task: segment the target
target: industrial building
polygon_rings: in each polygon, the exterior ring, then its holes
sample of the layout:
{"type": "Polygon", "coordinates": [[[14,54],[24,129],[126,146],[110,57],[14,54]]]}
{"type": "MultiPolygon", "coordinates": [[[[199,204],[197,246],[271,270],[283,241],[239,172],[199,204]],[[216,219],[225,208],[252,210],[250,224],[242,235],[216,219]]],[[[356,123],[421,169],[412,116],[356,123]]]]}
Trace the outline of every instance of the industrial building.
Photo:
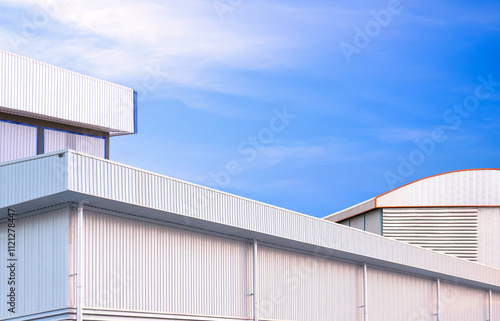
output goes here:
{"type": "Polygon", "coordinates": [[[482,264],[489,265],[500,269],[500,235],[498,231],[500,227],[500,169],[474,169],[456,171],[433,176],[416,181],[326,217],[325,219],[390,238],[482,264]]]}
{"type": "Polygon", "coordinates": [[[452,173],[414,183],[324,219],[320,219],[114,162],[109,159],[110,136],[137,133],[137,103],[134,90],[5,52],[0,52],[0,320],[185,320],[210,321],[249,320],[324,321],[328,320],[419,321],[425,320],[454,321],[500,320],[500,273],[494,251],[499,242],[492,233],[498,226],[498,174],[496,170],[467,171],[460,174],[452,173]],[[397,225],[404,231],[412,224],[403,218],[408,213],[425,214],[429,221],[447,211],[438,229],[459,235],[458,240],[469,237],[452,231],[461,231],[453,218],[466,216],[464,228],[471,232],[472,251],[463,243],[457,251],[439,250],[434,243],[429,248],[416,236],[411,234],[398,240],[397,225]]]}

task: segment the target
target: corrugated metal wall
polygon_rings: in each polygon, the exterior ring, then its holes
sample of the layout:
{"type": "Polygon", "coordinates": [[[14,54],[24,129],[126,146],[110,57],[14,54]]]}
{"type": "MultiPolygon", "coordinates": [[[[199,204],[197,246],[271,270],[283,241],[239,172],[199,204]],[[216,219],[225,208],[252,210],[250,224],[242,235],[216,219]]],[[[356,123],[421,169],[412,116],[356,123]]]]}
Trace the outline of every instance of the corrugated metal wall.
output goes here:
{"type": "Polygon", "coordinates": [[[0,106],[20,112],[27,113],[41,118],[45,116],[54,119],[58,119],[79,127],[86,124],[93,128],[106,129],[117,132],[134,133],[134,91],[128,88],[30,59],[0,49],[0,106]]]}
{"type": "Polygon", "coordinates": [[[48,153],[61,150],[70,149],[91,155],[102,158],[105,158],[106,154],[106,140],[104,137],[100,137],[85,135],[64,131],[45,128],[44,131],[44,152],[48,153]]]}
{"type": "MultiPolygon", "coordinates": [[[[370,320],[381,321],[411,321],[432,320],[437,308],[437,299],[436,282],[432,280],[386,271],[368,268],[368,310],[370,320]]],[[[456,321],[466,319],[456,319],[456,321]]]]}
{"type": "Polygon", "coordinates": [[[479,251],[478,255],[479,257],[478,262],[484,264],[489,265],[500,269],[500,210],[499,206],[494,208],[479,208],[479,214],[478,212],[479,220],[478,230],[479,240],[479,251]]]}
{"type": "Polygon", "coordinates": [[[2,187],[0,195],[0,207],[12,205],[67,190],[68,186],[68,157],[60,157],[56,154],[51,155],[40,155],[35,157],[36,161],[11,162],[0,166],[0,176],[2,187]]]}
{"type": "MultiPolygon", "coordinates": [[[[355,255],[365,255],[376,260],[385,260],[400,266],[410,266],[420,269],[493,284],[498,285],[497,270],[420,248],[368,233],[351,229],[319,219],[207,188],[113,162],[68,151],[67,156],[69,162],[70,176],[68,180],[70,190],[124,203],[123,210],[133,210],[133,206],[127,207],[126,203],[160,210],[166,212],[182,214],[188,223],[191,217],[212,222],[223,226],[240,228],[277,237],[281,240],[291,240],[329,249],[334,249],[355,255]]],[[[152,214],[156,218],[161,219],[167,217],[161,211],[152,214]]]]}
{"type": "Polygon", "coordinates": [[[500,320],[500,293],[492,293],[492,315],[490,319],[490,320],[495,321],[500,320]]]}
{"type": "Polygon", "coordinates": [[[84,271],[85,277],[84,304],[91,307],[111,309],[121,309],[221,316],[245,317],[250,313],[252,297],[248,295],[252,292],[251,286],[252,266],[251,245],[247,243],[174,228],[107,215],[85,210],[84,215],[84,234],[85,254],[84,271]]]}
{"type": "Polygon", "coordinates": [[[365,228],[365,219],[364,214],[350,218],[349,221],[350,219],[350,227],[352,227],[360,230],[364,230],[365,228]]]}
{"type": "Polygon", "coordinates": [[[373,233],[378,235],[382,235],[382,209],[375,209],[373,210],[368,212],[364,214],[365,216],[365,231],[373,233]]]}
{"type": "Polygon", "coordinates": [[[343,225],[352,227],[361,230],[380,235],[382,234],[381,224],[382,216],[381,209],[375,209],[339,222],[338,223],[343,225]]]}
{"type": "Polygon", "coordinates": [[[22,158],[37,155],[37,141],[38,129],[34,126],[23,125],[0,120],[0,163],[8,161],[22,158]]]}
{"type": "Polygon", "coordinates": [[[363,312],[359,307],[363,304],[363,269],[358,265],[340,262],[311,255],[307,255],[268,247],[260,246],[258,251],[259,277],[258,291],[259,295],[259,320],[296,320],[307,321],[330,320],[348,320],[353,321],[360,320],[363,312]]]}
{"type": "MultiPolygon", "coordinates": [[[[488,294],[486,291],[465,287],[463,287],[452,284],[441,282],[441,293],[440,297],[441,309],[441,321],[473,320],[488,320],[488,294]]],[[[500,319],[492,319],[492,321],[496,321],[500,319]]]]}
{"type": "Polygon", "coordinates": [[[478,212],[477,208],[391,208],[387,209],[383,209],[383,236],[432,250],[472,261],[477,261],[478,257],[478,212]]]}
{"type": "Polygon", "coordinates": [[[14,316],[18,317],[24,314],[42,312],[68,307],[68,286],[69,282],[68,251],[69,210],[66,208],[26,218],[16,220],[15,232],[16,236],[16,285],[16,315],[7,312],[7,282],[8,276],[6,267],[7,261],[7,227],[5,223],[0,225],[0,261],[2,265],[0,272],[1,285],[0,290],[0,319],[14,316]]]}
{"type": "Polygon", "coordinates": [[[448,173],[423,179],[397,189],[376,198],[376,207],[422,207],[445,206],[498,206],[500,203],[500,170],[467,170],[448,173]]]}

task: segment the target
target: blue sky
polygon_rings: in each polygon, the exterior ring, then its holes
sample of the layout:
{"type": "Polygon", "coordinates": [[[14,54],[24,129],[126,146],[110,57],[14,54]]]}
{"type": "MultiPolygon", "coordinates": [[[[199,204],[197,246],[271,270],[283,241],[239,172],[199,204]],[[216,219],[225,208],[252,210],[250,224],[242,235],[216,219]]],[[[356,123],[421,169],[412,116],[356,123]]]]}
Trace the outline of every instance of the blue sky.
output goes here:
{"type": "Polygon", "coordinates": [[[139,135],[112,138],[111,159],[120,162],[311,215],[322,217],[423,177],[454,170],[473,168],[497,168],[500,157],[500,3],[496,1],[324,1],[194,0],[190,1],[130,0],[1,0],[0,48],[134,88],[139,92],[139,135]]]}

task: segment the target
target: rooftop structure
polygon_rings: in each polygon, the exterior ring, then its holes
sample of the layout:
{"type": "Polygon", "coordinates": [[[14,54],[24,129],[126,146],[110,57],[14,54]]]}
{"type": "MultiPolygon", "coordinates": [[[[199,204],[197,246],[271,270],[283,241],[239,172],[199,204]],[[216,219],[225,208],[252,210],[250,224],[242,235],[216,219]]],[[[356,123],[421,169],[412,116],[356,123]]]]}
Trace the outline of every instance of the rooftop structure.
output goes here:
{"type": "Polygon", "coordinates": [[[69,148],[105,158],[109,158],[109,136],[132,134],[137,132],[137,110],[136,95],[133,89],[121,86],[4,51],[0,49],[0,162],[26,157],[69,148]]]}

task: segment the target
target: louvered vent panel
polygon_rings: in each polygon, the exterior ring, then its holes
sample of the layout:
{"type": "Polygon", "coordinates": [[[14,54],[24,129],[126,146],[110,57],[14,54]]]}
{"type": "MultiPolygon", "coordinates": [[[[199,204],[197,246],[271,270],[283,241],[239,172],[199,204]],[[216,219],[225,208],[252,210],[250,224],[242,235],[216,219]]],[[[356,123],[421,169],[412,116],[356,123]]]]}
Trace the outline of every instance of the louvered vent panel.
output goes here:
{"type": "Polygon", "coordinates": [[[478,261],[478,212],[477,208],[423,208],[418,209],[413,208],[409,209],[383,209],[383,236],[390,238],[460,258],[474,261],[478,261]]]}

